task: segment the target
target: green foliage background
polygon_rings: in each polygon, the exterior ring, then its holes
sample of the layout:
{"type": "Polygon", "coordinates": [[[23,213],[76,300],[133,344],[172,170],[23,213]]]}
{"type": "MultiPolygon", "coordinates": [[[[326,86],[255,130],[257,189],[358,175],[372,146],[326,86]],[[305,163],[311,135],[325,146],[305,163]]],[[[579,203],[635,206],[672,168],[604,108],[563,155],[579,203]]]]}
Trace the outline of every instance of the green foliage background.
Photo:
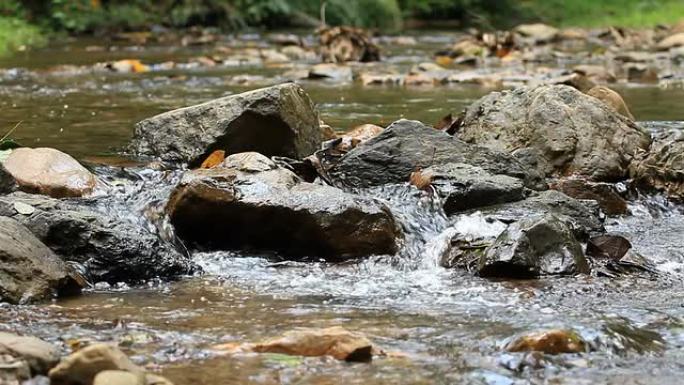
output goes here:
{"type": "Polygon", "coordinates": [[[474,26],[486,29],[504,29],[524,21],[541,21],[563,26],[594,26],[617,25],[632,27],[651,26],[661,23],[672,23],[684,18],[684,0],[0,0],[0,53],[26,45],[41,44],[44,34],[108,32],[149,29],[154,24],[178,29],[195,25],[211,26],[226,30],[238,30],[246,27],[269,28],[313,27],[319,23],[321,3],[326,2],[326,22],[331,25],[349,25],[374,28],[387,32],[400,32],[407,20],[439,21],[448,20],[462,27],[474,26]]]}

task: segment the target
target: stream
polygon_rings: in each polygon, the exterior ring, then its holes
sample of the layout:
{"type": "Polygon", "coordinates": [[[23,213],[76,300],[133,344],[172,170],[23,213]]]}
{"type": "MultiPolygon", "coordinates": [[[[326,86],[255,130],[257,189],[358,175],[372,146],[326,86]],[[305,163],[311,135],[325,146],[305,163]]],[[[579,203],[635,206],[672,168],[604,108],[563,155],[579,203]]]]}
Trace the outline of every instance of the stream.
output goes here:
{"type": "MultiPolygon", "coordinates": [[[[97,284],[80,296],[39,305],[15,306],[0,303],[0,329],[33,335],[60,345],[67,354],[70,345],[90,341],[115,341],[140,365],[161,373],[176,384],[467,384],[648,385],[681,383],[684,372],[684,207],[657,195],[634,196],[629,205],[630,216],[605,218],[608,231],[626,235],[637,251],[655,263],[658,278],[631,276],[618,279],[586,276],[513,281],[484,279],[467,272],[438,267],[436,251],[440,234],[447,226],[481,226],[477,213],[447,218],[434,199],[404,184],[360,191],[385,201],[406,233],[405,245],[396,256],[377,256],[352,263],[337,264],[290,262],[233,252],[198,253],[194,255],[205,274],[172,282],[149,282],[141,287],[97,284]],[[286,361],[269,354],[216,355],[210,347],[223,343],[259,341],[299,327],[323,327],[340,326],[363,333],[386,351],[400,353],[365,364],[349,364],[329,358],[298,358],[286,361]],[[538,356],[507,353],[501,347],[519,333],[551,328],[571,328],[590,344],[590,353],[578,355],[538,356]]],[[[180,174],[146,169],[123,152],[136,122],[160,112],[280,82],[281,66],[194,68],[139,74],[53,73],[57,65],[89,65],[103,61],[133,58],[147,62],[182,61],[205,54],[202,47],[116,45],[116,50],[98,50],[98,40],[76,39],[0,60],[0,134],[22,121],[13,136],[25,146],[58,148],[80,160],[107,182],[96,194],[107,198],[99,209],[139,222],[147,205],[165,201],[180,174]],[[116,168],[127,165],[134,178],[123,178],[116,168]],[[231,78],[250,76],[245,84],[236,84],[231,78]]],[[[456,113],[491,90],[473,85],[429,87],[375,86],[308,80],[300,82],[321,111],[321,118],[340,133],[365,122],[384,126],[402,117],[434,123],[448,113],[456,113]]],[[[684,129],[684,88],[618,84],[612,87],[620,92],[641,124],[650,130],[684,129]]],[[[387,61],[400,68],[431,60],[432,54],[452,38],[447,34],[420,33],[417,45],[391,49],[387,61]]]]}

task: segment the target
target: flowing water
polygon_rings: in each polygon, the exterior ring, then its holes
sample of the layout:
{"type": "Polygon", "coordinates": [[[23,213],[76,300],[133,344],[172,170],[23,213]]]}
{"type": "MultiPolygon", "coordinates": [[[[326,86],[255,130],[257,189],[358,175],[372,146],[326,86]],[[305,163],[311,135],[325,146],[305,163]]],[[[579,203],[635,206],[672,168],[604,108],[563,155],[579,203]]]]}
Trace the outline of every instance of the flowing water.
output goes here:
{"type": "MultiPolygon", "coordinates": [[[[660,274],[657,278],[628,277],[619,279],[582,277],[513,281],[483,280],[463,271],[439,268],[436,260],[442,233],[451,226],[480,227],[484,225],[477,214],[447,218],[430,197],[406,186],[387,186],[361,192],[385,200],[405,230],[406,241],[401,253],[338,265],[276,261],[259,256],[225,252],[195,254],[206,274],[171,283],[151,282],[142,287],[97,285],[80,297],[34,306],[0,306],[0,329],[32,334],[62,345],[66,353],[74,341],[116,341],[139,363],[162,373],[177,384],[600,384],[678,384],[684,373],[684,248],[684,208],[657,196],[636,197],[630,206],[631,216],[606,219],[608,230],[625,234],[640,252],[654,261],[660,274]],[[216,355],[210,348],[221,343],[258,341],[300,327],[342,326],[365,334],[386,351],[402,353],[375,360],[372,364],[350,364],[324,358],[287,359],[267,354],[216,355]],[[548,328],[573,328],[589,342],[590,353],[579,355],[543,356],[505,353],[501,346],[518,333],[548,328]]],[[[103,209],[126,220],[144,222],[140,212],[165,200],[178,175],[133,168],[125,179],[112,166],[134,164],[121,153],[136,121],[162,111],[280,81],[283,68],[264,66],[176,70],[162,73],[132,74],[56,73],[50,69],[63,64],[89,65],[98,61],[140,57],[146,62],[183,61],[203,53],[202,49],[153,46],[144,49],[123,45],[105,52],[90,48],[100,42],[77,40],[0,61],[0,127],[10,128],[22,120],[14,135],[23,145],[56,147],[91,165],[107,184],[100,192],[103,209]],[[237,85],[231,79],[248,74],[253,83],[237,85]]],[[[449,112],[457,112],[489,90],[475,87],[364,87],[360,85],[306,81],[302,84],[317,104],[325,121],[341,131],[362,123],[386,124],[402,116],[434,123],[449,112]]],[[[617,86],[636,116],[651,130],[684,129],[683,88],[617,86]]],[[[399,67],[425,60],[449,38],[422,36],[419,45],[396,50],[390,60],[399,67]]]]}

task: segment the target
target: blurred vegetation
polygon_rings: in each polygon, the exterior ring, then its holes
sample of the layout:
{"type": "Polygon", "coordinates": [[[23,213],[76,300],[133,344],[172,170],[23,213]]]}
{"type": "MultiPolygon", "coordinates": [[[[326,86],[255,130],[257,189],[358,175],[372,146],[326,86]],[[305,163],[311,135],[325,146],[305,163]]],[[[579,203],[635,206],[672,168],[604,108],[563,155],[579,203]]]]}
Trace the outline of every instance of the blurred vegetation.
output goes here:
{"type": "Polygon", "coordinates": [[[521,12],[534,15],[545,22],[560,26],[592,27],[609,26],[636,27],[649,27],[661,24],[673,24],[684,19],[684,0],[547,0],[543,1],[537,0],[522,0],[521,5],[521,12]]]}
{"type": "Polygon", "coordinates": [[[224,30],[236,30],[248,27],[269,28],[314,27],[320,22],[321,5],[324,1],[326,24],[368,27],[390,32],[400,31],[407,20],[432,22],[446,20],[463,27],[474,26],[486,29],[503,29],[525,21],[541,21],[564,26],[597,26],[604,25],[645,26],[673,22],[684,18],[684,0],[286,0],[0,0],[0,51],[41,42],[40,31],[49,34],[64,32],[72,34],[143,30],[155,25],[173,28],[182,28],[196,25],[217,27],[224,30]]]}

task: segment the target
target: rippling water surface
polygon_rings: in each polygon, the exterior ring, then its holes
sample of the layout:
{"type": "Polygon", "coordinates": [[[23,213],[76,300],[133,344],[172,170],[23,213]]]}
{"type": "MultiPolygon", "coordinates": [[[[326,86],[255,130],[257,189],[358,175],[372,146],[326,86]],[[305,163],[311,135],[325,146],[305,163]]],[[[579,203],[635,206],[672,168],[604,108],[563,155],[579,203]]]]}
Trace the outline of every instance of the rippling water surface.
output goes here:
{"type": "MultiPolygon", "coordinates": [[[[631,216],[606,219],[608,230],[626,234],[639,252],[653,260],[661,274],[656,280],[636,277],[618,279],[583,277],[514,281],[483,280],[463,271],[439,268],[436,261],[442,233],[451,226],[465,228],[484,225],[477,214],[447,218],[431,198],[406,186],[389,186],[361,192],[386,201],[403,226],[407,238],[401,253],[340,265],[286,262],[260,256],[224,252],[195,254],[206,274],[172,283],[150,282],[146,287],[97,286],[82,296],[47,305],[0,308],[0,328],[35,334],[66,347],[74,341],[115,340],[140,363],[163,372],[177,384],[493,384],[678,384],[684,374],[684,247],[684,209],[658,196],[637,197],[630,205],[631,216]],[[267,355],[216,356],[209,347],[221,343],[261,340],[298,327],[321,327],[337,325],[363,332],[386,351],[403,353],[401,357],[381,358],[370,364],[345,364],[330,359],[310,358],[284,362],[267,355]],[[590,344],[592,352],[580,355],[540,356],[503,353],[501,346],[518,332],[558,327],[576,329],[590,344]]],[[[101,191],[101,210],[147,225],[141,213],[162,206],[179,175],[135,168],[124,174],[99,164],[129,164],[119,153],[131,137],[133,123],[143,118],[170,109],[280,81],[281,68],[224,68],[135,75],[109,74],[52,75],[48,70],[59,64],[91,64],[98,61],[134,57],[154,62],[181,60],[201,54],[202,50],[153,47],[138,51],[126,46],[114,52],[86,52],[85,47],[94,42],[76,41],[0,62],[0,132],[22,120],[15,136],[25,145],[57,147],[90,164],[110,184],[101,191]],[[232,85],[231,78],[246,74],[263,77],[253,85],[232,85]]],[[[408,88],[326,84],[310,81],[302,83],[320,109],[323,119],[341,131],[362,123],[386,124],[402,116],[434,123],[447,113],[457,112],[489,90],[473,87],[408,88]]],[[[632,87],[618,86],[636,116],[651,130],[682,129],[684,91],[680,88],[632,87]]],[[[427,59],[437,46],[427,38],[420,46],[398,50],[393,60],[404,66],[427,59]]]]}

